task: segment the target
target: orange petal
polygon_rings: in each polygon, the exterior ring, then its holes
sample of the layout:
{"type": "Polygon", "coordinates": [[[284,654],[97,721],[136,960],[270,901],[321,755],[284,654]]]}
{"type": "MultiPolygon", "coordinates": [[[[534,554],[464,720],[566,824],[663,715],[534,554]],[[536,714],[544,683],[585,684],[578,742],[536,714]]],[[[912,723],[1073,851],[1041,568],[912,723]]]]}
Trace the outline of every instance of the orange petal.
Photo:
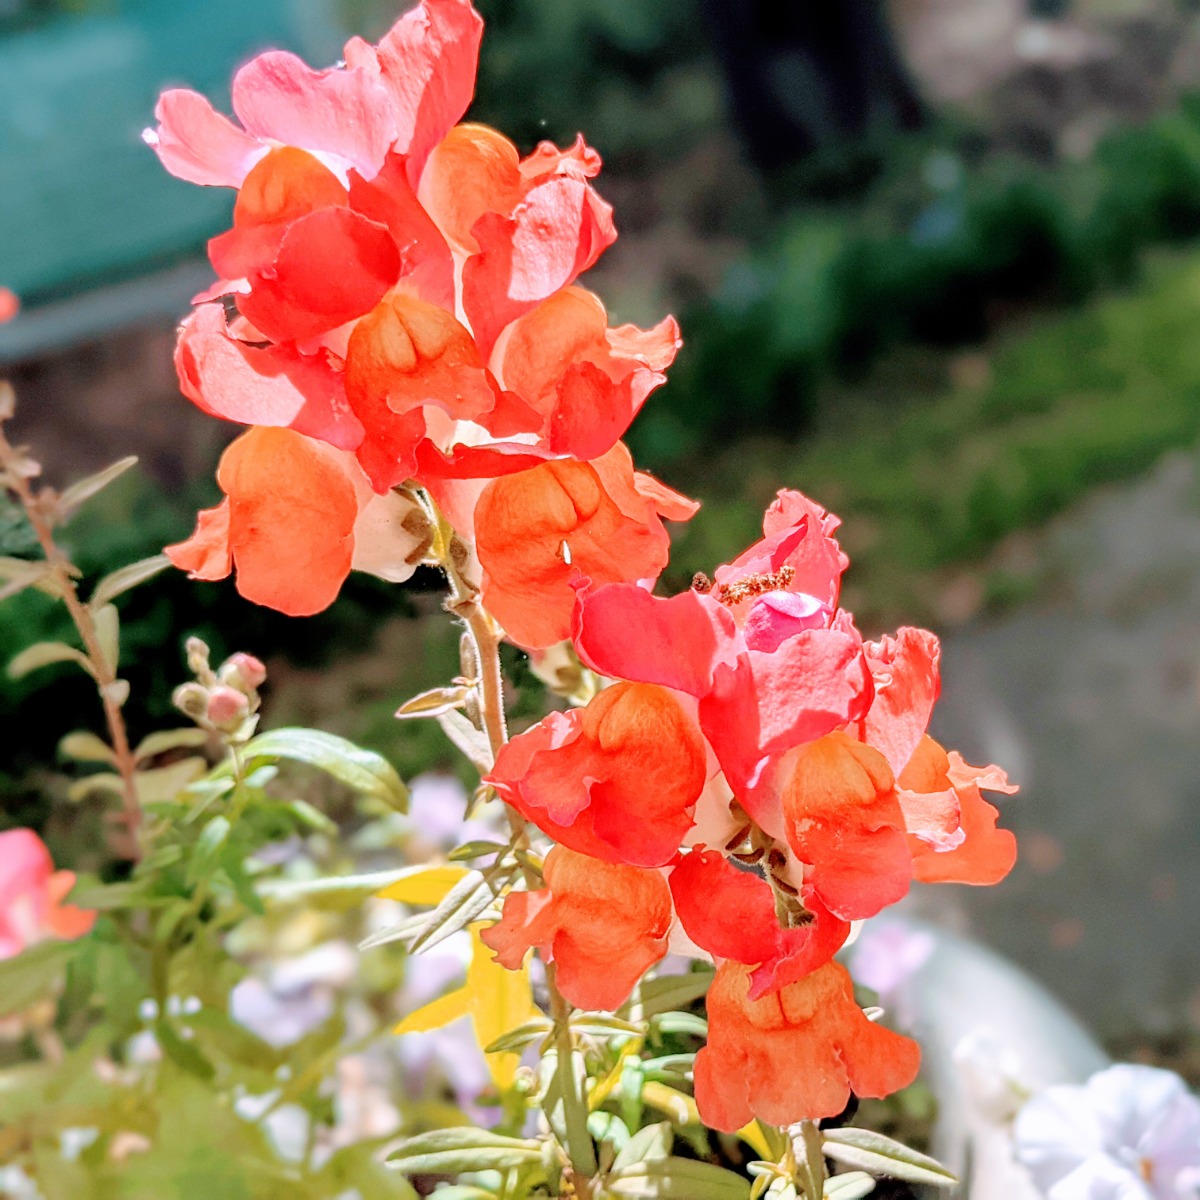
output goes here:
{"type": "Polygon", "coordinates": [[[237,588],[244,597],[293,616],[308,615],[322,610],[334,600],[350,569],[353,546],[353,530],[358,510],[352,474],[334,450],[286,429],[259,427],[241,436],[225,451],[218,469],[218,482],[229,497],[229,545],[237,570],[237,588]]]}

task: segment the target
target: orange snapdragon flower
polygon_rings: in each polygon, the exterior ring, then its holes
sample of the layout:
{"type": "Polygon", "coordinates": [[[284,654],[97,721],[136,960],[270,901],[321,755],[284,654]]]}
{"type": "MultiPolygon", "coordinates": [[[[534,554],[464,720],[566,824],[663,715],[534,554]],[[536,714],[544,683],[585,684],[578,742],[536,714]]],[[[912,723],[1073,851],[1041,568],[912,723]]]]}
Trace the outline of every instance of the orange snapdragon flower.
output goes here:
{"type": "Polygon", "coordinates": [[[708,994],[709,1041],[696,1056],[694,1072],[696,1102],[705,1125],[723,1131],[736,1131],[755,1118],[777,1127],[835,1116],[846,1107],[852,1091],[859,1096],[882,1097],[913,1082],[921,1056],[917,1043],[869,1021],[855,1002],[850,976],[842,965],[831,961],[808,976],[758,1000],[749,999],[749,968],[732,962],[720,965],[708,994]]]}
{"type": "Polygon", "coordinates": [[[679,703],[666,689],[644,684],[618,683],[601,691],[585,708],[553,713],[505,745],[485,782],[494,785],[498,795],[559,844],[596,858],[641,867],[663,866],[670,862],[691,825],[695,804],[706,782],[706,757],[702,737],[679,703]]]}
{"type": "Polygon", "coordinates": [[[665,955],[672,916],[670,892],[661,873],[594,859],[557,845],[544,860],[545,888],[530,892],[510,892],[505,900],[501,922],[481,932],[483,942],[496,952],[497,961],[512,971],[519,968],[528,950],[536,946],[547,960],[556,963],[556,984],[567,1001],[580,1008],[616,1010],[628,997],[644,972],[665,955]]]}
{"type": "Polygon", "coordinates": [[[518,646],[540,649],[570,636],[576,580],[600,584],[656,578],[668,561],[669,538],[661,519],[686,520],[699,506],[634,468],[628,450],[619,442],[603,456],[590,462],[553,462],[490,482],[479,497],[474,516],[476,550],[483,569],[483,602],[518,646]]]}

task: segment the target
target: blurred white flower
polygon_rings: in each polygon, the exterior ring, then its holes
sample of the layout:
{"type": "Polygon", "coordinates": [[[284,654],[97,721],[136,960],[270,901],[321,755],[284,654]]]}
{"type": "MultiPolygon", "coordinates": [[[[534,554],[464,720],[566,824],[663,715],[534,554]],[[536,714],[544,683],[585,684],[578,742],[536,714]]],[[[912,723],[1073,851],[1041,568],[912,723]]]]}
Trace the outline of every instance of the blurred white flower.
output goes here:
{"type": "Polygon", "coordinates": [[[1200,1194],[1200,1101],[1190,1094],[1182,1080],[1170,1071],[1122,1063],[1093,1075],[1083,1086],[1055,1086],[1034,1097],[1019,1112],[1014,1127],[1015,1154],[1050,1200],[1195,1200],[1200,1194]]]}
{"type": "Polygon", "coordinates": [[[911,1026],[915,1015],[904,1001],[905,985],[929,959],[936,947],[936,939],[930,931],[898,922],[873,923],[868,921],[858,930],[853,960],[853,975],[856,982],[878,994],[880,1004],[903,1026],[911,1026]]]}

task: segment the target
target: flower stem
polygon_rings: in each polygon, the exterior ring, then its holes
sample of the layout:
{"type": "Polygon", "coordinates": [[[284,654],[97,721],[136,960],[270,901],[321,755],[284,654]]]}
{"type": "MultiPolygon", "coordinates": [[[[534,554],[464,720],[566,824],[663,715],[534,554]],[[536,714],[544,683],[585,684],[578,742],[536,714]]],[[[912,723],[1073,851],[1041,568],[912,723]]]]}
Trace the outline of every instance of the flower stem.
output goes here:
{"type": "MultiPolygon", "coordinates": [[[[451,543],[444,564],[451,591],[448,609],[463,621],[474,646],[478,675],[477,683],[480,724],[489,741],[493,757],[497,756],[508,740],[500,649],[505,634],[480,602],[478,588],[465,577],[451,543]]],[[[574,1047],[570,1023],[572,1007],[556,986],[554,964],[546,963],[546,980],[558,1054],[565,1071],[564,1078],[576,1078],[570,1067],[574,1047]]],[[[579,1200],[592,1200],[592,1177],[598,1168],[589,1137],[585,1146],[572,1146],[571,1163],[574,1191],[579,1200]]],[[[516,810],[507,804],[503,806],[513,835],[514,846],[527,846],[526,823],[516,810]]],[[[586,1120],[587,1098],[585,1090],[570,1099],[586,1120]]],[[[522,865],[527,881],[531,887],[539,882],[529,865],[522,865]]]]}
{"type": "MultiPolygon", "coordinates": [[[[142,812],[136,788],[136,760],[131,749],[116,687],[117,677],[102,648],[91,609],[79,597],[70,562],[54,540],[52,523],[41,495],[34,492],[21,470],[11,469],[4,474],[4,482],[20,503],[43,551],[48,566],[81,640],[103,707],[116,770],[122,782],[123,817],[130,839],[131,856],[136,860],[141,854],[139,835],[142,822],[142,812]]],[[[0,428],[0,466],[15,466],[20,457],[0,428]]]]}

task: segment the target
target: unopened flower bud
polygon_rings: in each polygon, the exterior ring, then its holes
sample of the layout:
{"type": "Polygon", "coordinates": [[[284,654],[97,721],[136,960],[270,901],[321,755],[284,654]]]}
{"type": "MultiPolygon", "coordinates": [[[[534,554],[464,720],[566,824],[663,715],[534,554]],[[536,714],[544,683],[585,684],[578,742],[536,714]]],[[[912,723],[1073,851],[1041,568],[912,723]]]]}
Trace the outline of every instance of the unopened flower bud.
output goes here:
{"type": "Polygon", "coordinates": [[[188,668],[197,678],[204,682],[212,678],[211,668],[209,663],[210,651],[206,643],[200,638],[194,636],[188,638],[185,644],[186,659],[188,668]]]}
{"type": "Polygon", "coordinates": [[[216,728],[228,731],[235,729],[248,716],[250,709],[248,697],[242,692],[223,684],[219,684],[209,691],[205,717],[216,728]]]}
{"type": "Polygon", "coordinates": [[[265,682],[267,673],[264,664],[255,656],[240,652],[227,659],[220,669],[218,676],[221,681],[240,691],[247,692],[257,689],[265,682]]]}
{"type": "Polygon", "coordinates": [[[176,688],[172,696],[172,704],[187,716],[194,721],[200,721],[206,718],[209,697],[206,689],[198,683],[188,682],[176,688]]]}

